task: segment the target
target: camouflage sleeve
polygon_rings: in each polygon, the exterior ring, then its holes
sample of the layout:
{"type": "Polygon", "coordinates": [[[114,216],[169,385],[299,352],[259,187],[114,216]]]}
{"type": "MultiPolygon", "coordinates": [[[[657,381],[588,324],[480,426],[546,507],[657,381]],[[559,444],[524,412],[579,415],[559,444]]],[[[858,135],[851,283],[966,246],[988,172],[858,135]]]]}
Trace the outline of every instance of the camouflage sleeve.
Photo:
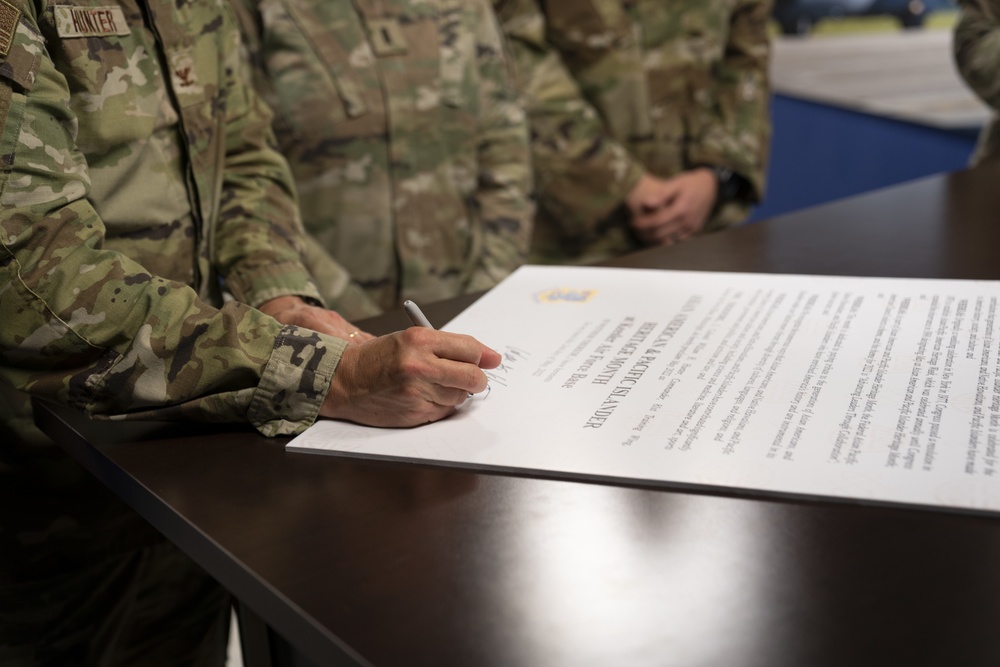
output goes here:
{"type": "MultiPolygon", "coordinates": [[[[286,160],[277,149],[271,126],[271,113],[253,88],[250,70],[240,47],[240,33],[235,24],[229,24],[230,47],[224,51],[229,61],[225,70],[232,74],[231,90],[225,110],[225,162],[222,200],[212,256],[229,289],[238,301],[257,306],[278,296],[295,295],[324,301],[302,261],[305,244],[305,232],[299,216],[291,173],[286,160]]],[[[231,14],[225,16],[235,23],[231,14]]]]}
{"type": "Polygon", "coordinates": [[[698,82],[716,93],[705,100],[710,110],[703,116],[708,120],[698,130],[689,151],[688,164],[710,164],[730,167],[748,181],[752,187],[748,200],[755,203],[762,198],[765,186],[765,171],[771,136],[769,73],[770,43],[767,29],[771,8],[771,0],[743,0],[737,3],[730,20],[729,33],[723,60],[712,73],[712,81],[698,82]]]}
{"type": "MultiPolygon", "coordinates": [[[[564,234],[573,237],[585,235],[619,206],[646,170],[606,129],[601,115],[586,97],[553,43],[537,0],[505,0],[496,5],[514,55],[519,85],[526,95],[532,138],[531,145],[534,162],[538,203],[562,228],[564,234]]],[[[602,69],[602,64],[589,57],[584,62],[595,73],[602,69]]]]}
{"type": "Polygon", "coordinates": [[[652,139],[653,130],[649,115],[650,104],[648,87],[640,48],[633,29],[633,22],[625,12],[621,0],[545,0],[546,40],[555,46],[584,97],[597,111],[610,137],[624,146],[652,139]]]}
{"type": "Polygon", "coordinates": [[[327,306],[351,321],[380,315],[384,312],[365,291],[353,281],[349,272],[342,264],[338,262],[324,249],[319,241],[307,234],[307,241],[304,249],[303,260],[326,302],[327,306]]]}
{"type": "Polygon", "coordinates": [[[250,307],[233,302],[218,310],[200,301],[194,289],[154,276],[124,255],[103,248],[104,224],[88,200],[90,185],[87,162],[76,146],[76,119],[71,110],[69,85],[47,54],[32,3],[16,1],[21,15],[8,54],[0,63],[0,155],[5,156],[0,176],[0,315],[0,373],[16,387],[31,394],[57,400],[94,415],[121,418],[251,421],[264,435],[294,433],[315,420],[345,345],[343,341],[281,324],[250,307]]]}
{"type": "MultiPolygon", "coordinates": [[[[324,250],[320,242],[306,232],[303,247],[302,259],[326,306],[352,320],[378,315],[383,311],[351,278],[349,271],[324,250]]],[[[233,13],[241,34],[241,53],[242,66],[248,70],[255,90],[265,102],[272,102],[274,93],[264,60],[262,27],[260,17],[259,0],[229,0],[228,7],[233,13]]]]}
{"type": "Polygon", "coordinates": [[[534,215],[532,169],[527,120],[521,98],[512,79],[509,55],[494,14],[489,4],[484,1],[476,4],[478,17],[475,39],[479,80],[478,93],[479,123],[477,135],[477,148],[479,172],[477,176],[476,207],[483,227],[482,248],[467,287],[468,291],[489,289],[525,261],[530,243],[534,215]]]}
{"type": "Polygon", "coordinates": [[[1000,68],[1000,11],[988,0],[959,0],[960,10],[953,32],[953,47],[956,66],[965,82],[975,94],[993,109],[992,117],[983,127],[975,150],[970,160],[971,165],[979,165],[982,161],[996,159],[1000,154],[1000,68]]]}
{"type": "Polygon", "coordinates": [[[961,0],[959,17],[955,25],[953,44],[955,60],[960,74],[975,94],[995,110],[1000,110],[1000,18],[987,1],[961,0]]]}

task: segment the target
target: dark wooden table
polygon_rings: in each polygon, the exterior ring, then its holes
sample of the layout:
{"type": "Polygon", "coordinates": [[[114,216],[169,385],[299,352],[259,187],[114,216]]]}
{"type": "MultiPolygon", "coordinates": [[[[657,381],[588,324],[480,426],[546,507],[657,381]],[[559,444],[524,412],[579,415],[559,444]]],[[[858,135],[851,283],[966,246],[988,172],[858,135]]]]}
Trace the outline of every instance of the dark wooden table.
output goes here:
{"type": "MultiPolygon", "coordinates": [[[[462,667],[521,666],[889,666],[1000,665],[1000,521],[993,518],[840,502],[765,499],[748,492],[716,494],[563,481],[285,452],[285,439],[266,440],[248,429],[197,425],[96,423],[50,406],[39,410],[40,425],[107,485],[192,556],[295,648],[317,665],[368,664],[383,667],[430,665],[462,667]]],[[[643,251],[616,263],[623,266],[735,271],[986,279],[1000,279],[1000,166],[924,180],[664,249],[643,251]]],[[[468,298],[427,307],[429,317],[440,324],[472,301],[468,298]]],[[[399,312],[372,321],[371,328],[384,331],[407,325],[399,312]]]]}

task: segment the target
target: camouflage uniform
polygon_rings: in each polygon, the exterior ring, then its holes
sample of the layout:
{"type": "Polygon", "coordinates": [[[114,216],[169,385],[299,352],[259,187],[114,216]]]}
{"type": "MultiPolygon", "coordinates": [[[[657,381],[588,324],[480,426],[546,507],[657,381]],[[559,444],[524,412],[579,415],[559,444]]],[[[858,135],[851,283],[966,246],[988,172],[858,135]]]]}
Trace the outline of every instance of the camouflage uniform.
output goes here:
{"type": "Polygon", "coordinates": [[[954,28],[953,44],[956,62],[960,73],[971,89],[992,108],[993,114],[989,123],[983,128],[971,162],[975,165],[989,159],[1000,157],[1000,81],[1000,4],[995,0],[960,0],[960,14],[954,28]]]}
{"type": "MultiPolygon", "coordinates": [[[[268,114],[249,86],[238,55],[238,30],[221,0],[187,3],[144,0],[58,4],[49,0],[0,0],[0,322],[0,600],[0,663],[7,644],[32,642],[27,628],[45,626],[41,647],[69,652],[56,660],[76,664],[98,660],[97,654],[79,654],[61,624],[75,618],[81,599],[104,600],[106,610],[121,602],[130,571],[109,572],[128,563],[148,574],[149,545],[161,539],[35,430],[23,410],[27,394],[48,398],[100,417],[250,422],[267,436],[301,431],[316,418],[346,342],[275,321],[252,307],[283,294],[320,298],[300,258],[302,237],[286,163],[272,147],[268,114]],[[221,305],[221,284],[240,301],[221,305]]],[[[226,598],[175,587],[162,591],[161,600],[212,600],[207,615],[217,614],[226,598]]],[[[101,650],[106,635],[93,635],[88,649],[101,650]]]]}
{"type": "Polygon", "coordinates": [[[275,127],[280,147],[291,163],[306,227],[336,261],[316,270],[330,303],[349,319],[397,306],[404,299],[431,301],[491,287],[522,262],[527,252],[533,209],[529,196],[531,177],[526,118],[510,79],[503,41],[489,4],[478,0],[232,0],[242,17],[258,87],[276,111],[275,127]],[[364,305],[348,290],[360,286],[369,301],[364,305]]]}
{"type": "Polygon", "coordinates": [[[522,85],[527,95],[539,201],[530,261],[539,262],[581,262],[601,260],[635,250],[642,245],[628,230],[629,215],[622,202],[645,171],[664,179],[704,164],[732,169],[746,184],[738,198],[717,207],[703,231],[714,231],[741,222],[763,193],[765,164],[770,136],[768,66],[770,49],[767,28],[770,0],[524,0],[493,0],[506,32],[510,37],[522,85]]]}

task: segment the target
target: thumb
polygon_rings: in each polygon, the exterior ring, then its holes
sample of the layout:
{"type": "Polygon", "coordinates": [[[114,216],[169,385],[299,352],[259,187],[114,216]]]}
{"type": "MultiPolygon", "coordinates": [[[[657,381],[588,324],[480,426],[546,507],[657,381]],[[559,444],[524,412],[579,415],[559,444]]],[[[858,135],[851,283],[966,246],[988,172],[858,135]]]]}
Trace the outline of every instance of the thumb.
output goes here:
{"type": "Polygon", "coordinates": [[[502,361],[502,355],[498,352],[487,346],[481,344],[481,355],[478,363],[478,367],[484,369],[490,369],[498,367],[502,361]]]}

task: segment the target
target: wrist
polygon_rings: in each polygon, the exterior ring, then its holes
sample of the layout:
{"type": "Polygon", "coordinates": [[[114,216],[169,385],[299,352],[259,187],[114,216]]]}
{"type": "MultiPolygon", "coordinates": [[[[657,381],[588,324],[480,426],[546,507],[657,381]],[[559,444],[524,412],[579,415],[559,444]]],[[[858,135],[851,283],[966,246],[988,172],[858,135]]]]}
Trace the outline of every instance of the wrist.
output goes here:
{"type": "Polygon", "coordinates": [[[313,307],[325,308],[325,305],[313,297],[293,294],[291,295],[284,295],[270,299],[261,304],[258,308],[264,312],[268,312],[276,310],[283,310],[292,307],[306,306],[313,307]]]}
{"type": "Polygon", "coordinates": [[[717,188],[716,193],[716,206],[720,205],[738,198],[744,188],[744,179],[728,167],[716,165],[705,165],[698,165],[698,166],[711,172],[715,179],[717,188]]]}
{"type": "Polygon", "coordinates": [[[272,316],[284,311],[306,305],[305,301],[302,297],[294,295],[285,295],[270,299],[259,306],[258,310],[272,316]]]}
{"type": "Polygon", "coordinates": [[[298,303],[302,303],[303,301],[301,297],[297,295],[282,295],[269,299],[261,304],[262,307],[284,306],[289,304],[298,303]]]}

